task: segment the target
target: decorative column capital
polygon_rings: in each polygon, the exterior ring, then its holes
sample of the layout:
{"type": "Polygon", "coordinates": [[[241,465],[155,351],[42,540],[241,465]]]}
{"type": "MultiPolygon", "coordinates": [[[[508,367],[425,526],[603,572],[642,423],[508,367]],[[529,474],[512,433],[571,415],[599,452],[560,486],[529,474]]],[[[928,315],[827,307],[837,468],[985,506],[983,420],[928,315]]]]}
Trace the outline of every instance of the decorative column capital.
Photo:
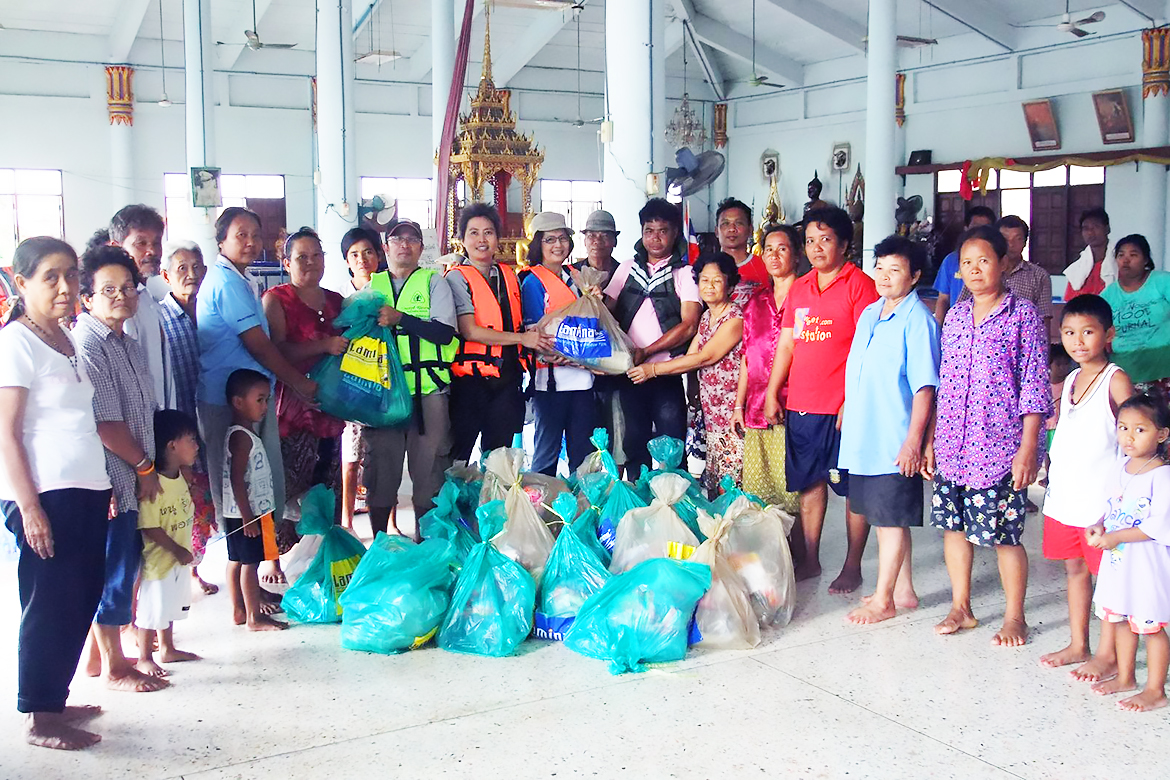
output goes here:
{"type": "Polygon", "coordinates": [[[134,73],[133,67],[123,65],[105,67],[107,82],[107,106],[110,125],[121,125],[132,126],[133,122],[134,102],[132,85],[134,73]]]}
{"type": "Polygon", "coordinates": [[[728,141],[727,128],[727,103],[715,103],[713,109],[713,140],[716,148],[721,148],[725,147],[728,141]]]}
{"type": "Polygon", "coordinates": [[[895,78],[895,119],[898,126],[902,127],[906,121],[905,104],[905,83],[906,77],[904,73],[896,73],[895,78]]]}
{"type": "Polygon", "coordinates": [[[1143,99],[1158,96],[1170,95],[1170,26],[1142,30],[1143,54],[1143,99]]]}

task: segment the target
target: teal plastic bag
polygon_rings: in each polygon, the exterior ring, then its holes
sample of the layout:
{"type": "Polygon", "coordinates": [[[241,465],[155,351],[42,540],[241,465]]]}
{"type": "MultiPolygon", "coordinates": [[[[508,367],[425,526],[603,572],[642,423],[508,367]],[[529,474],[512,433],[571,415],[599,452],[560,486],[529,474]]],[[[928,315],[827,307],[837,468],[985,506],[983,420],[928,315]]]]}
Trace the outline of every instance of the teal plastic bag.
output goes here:
{"type": "Polygon", "coordinates": [[[723,492],[711,502],[707,510],[709,514],[724,516],[734,500],[742,496],[761,507],[766,506],[766,502],[758,496],[745,492],[737,486],[733,477],[725,474],[720,481],[720,487],[723,492]]]}
{"type": "Polygon", "coordinates": [[[609,434],[603,426],[594,429],[590,439],[596,448],[594,452],[590,453],[582,462],[576,471],[576,476],[578,481],[586,475],[605,472],[615,479],[619,476],[619,470],[609,450],[609,434]]]}
{"type": "Polygon", "coordinates": [[[340,639],[342,648],[387,654],[420,648],[433,638],[449,607],[451,586],[454,580],[452,569],[453,547],[447,540],[433,539],[416,544],[401,537],[379,533],[354,573],[349,585],[339,600],[343,608],[340,639]]]}
{"type": "Polygon", "coordinates": [[[318,383],[317,403],[322,411],[335,417],[375,427],[394,427],[409,419],[413,410],[411,391],[407,385],[394,334],[390,329],[378,325],[379,311],[386,303],[385,295],[373,290],[364,290],[351,297],[347,305],[333,323],[335,327],[345,328],[343,336],[351,341],[345,355],[327,355],[310,371],[310,378],[318,383]]]}
{"type": "Polygon", "coordinates": [[[670,559],[659,558],[645,561],[626,572],[611,578],[602,589],[585,602],[565,637],[564,644],[571,649],[586,656],[610,661],[610,673],[617,674],[629,671],[643,671],[646,663],[660,663],[681,660],[685,655],[688,642],[688,627],[697,604],[711,584],[711,571],[707,565],[670,559]]]}
{"type": "Polygon", "coordinates": [[[451,601],[451,606],[439,631],[438,643],[441,648],[453,652],[498,657],[510,655],[531,634],[536,591],[535,581],[525,569],[501,553],[489,542],[482,542],[473,548],[459,575],[451,601]]]}
{"type": "Polygon", "coordinates": [[[648,501],[650,497],[649,482],[654,477],[664,473],[675,473],[688,480],[688,492],[703,499],[702,487],[690,473],[681,467],[685,450],[684,441],[666,436],[659,436],[649,441],[647,448],[654,462],[660,464],[660,468],[651,470],[644,466],[636,484],[637,491],[648,501]]]}
{"type": "Polygon", "coordinates": [[[455,484],[459,490],[458,504],[460,518],[469,525],[473,522],[476,510],[480,504],[479,497],[484,483],[484,475],[477,464],[469,464],[464,466],[456,465],[447,469],[445,473],[445,481],[455,484]]]}
{"type": "Polygon", "coordinates": [[[583,495],[590,504],[600,508],[604,504],[615,481],[614,477],[603,471],[587,474],[577,481],[576,489],[579,495],[583,495]]]}
{"type": "Polygon", "coordinates": [[[626,481],[615,481],[599,514],[598,527],[598,536],[601,543],[608,551],[612,552],[616,539],[618,525],[628,511],[635,508],[647,506],[647,501],[640,497],[626,481]]]}
{"type": "Polygon", "coordinates": [[[534,637],[561,641],[584,602],[603,587],[610,576],[595,552],[588,548],[571,528],[562,528],[547,562],[540,585],[540,597],[534,617],[534,637]]]}
{"type": "Polygon", "coordinates": [[[304,572],[282,597],[281,607],[290,619],[304,623],[334,623],[342,621],[342,608],[338,600],[347,587],[366,549],[360,540],[343,528],[333,524],[334,492],[321,485],[315,485],[306,493],[301,506],[302,515],[297,530],[303,535],[323,535],[323,540],[315,556],[304,572]]]}
{"type": "Polygon", "coordinates": [[[435,507],[423,515],[419,522],[419,530],[422,537],[428,540],[445,540],[451,542],[455,568],[460,567],[472,548],[479,540],[469,526],[462,521],[458,504],[460,489],[454,482],[449,480],[444,483],[434,501],[435,507]]]}
{"type": "Polygon", "coordinates": [[[611,557],[609,552],[601,543],[598,537],[598,524],[599,514],[596,507],[588,506],[573,519],[578,509],[578,501],[568,494],[561,494],[554,500],[552,508],[554,512],[562,521],[564,525],[561,530],[562,535],[567,531],[575,534],[586,547],[595,554],[604,566],[608,567],[611,557]]]}

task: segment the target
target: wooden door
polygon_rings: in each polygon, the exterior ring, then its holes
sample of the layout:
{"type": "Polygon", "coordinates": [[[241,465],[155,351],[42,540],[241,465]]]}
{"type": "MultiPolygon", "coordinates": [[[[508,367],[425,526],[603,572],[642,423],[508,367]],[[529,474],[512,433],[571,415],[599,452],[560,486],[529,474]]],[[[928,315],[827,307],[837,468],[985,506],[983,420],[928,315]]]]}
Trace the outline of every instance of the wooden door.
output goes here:
{"type": "Polygon", "coordinates": [[[1104,208],[1105,195],[1103,184],[1069,186],[1067,237],[1067,254],[1065,260],[1065,267],[1079,256],[1085,245],[1079,227],[1080,215],[1090,208],[1104,208]]]}
{"type": "Polygon", "coordinates": [[[1029,240],[1029,260],[1044,268],[1051,274],[1060,274],[1067,265],[1069,226],[1068,187],[1034,187],[1031,192],[1031,214],[1029,240]]]}
{"type": "MultiPolygon", "coordinates": [[[[247,207],[259,215],[261,219],[261,235],[263,247],[263,253],[257,262],[275,264],[277,256],[275,249],[281,231],[286,225],[286,202],[284,198],[247,198],[246,203],[247,207]]],[[[336,248],[325,247],[327,252],[340,250],[336,248]]]]}

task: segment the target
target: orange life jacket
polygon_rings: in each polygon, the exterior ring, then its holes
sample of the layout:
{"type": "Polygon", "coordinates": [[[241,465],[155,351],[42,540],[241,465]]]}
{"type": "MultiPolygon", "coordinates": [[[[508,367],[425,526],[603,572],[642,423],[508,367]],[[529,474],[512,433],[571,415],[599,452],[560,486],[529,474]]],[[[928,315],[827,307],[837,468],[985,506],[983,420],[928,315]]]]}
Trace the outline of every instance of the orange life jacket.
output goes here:
{"type": "MultiPolygon", "coordinates": [[[[496,265],[505,288],[511,328],[504,328],[504,316],[501,305],[487,279],[471,264],[453,266],[447,273],[459,273],[466,279],[471,292],[477,326],[501,332],[508,331],[522,333],[521,295],[519,283],[513,270],[504,264],[496,265]]],[[[459,338],[459,346],[451,366],[452,373],[456,376],[472,376],[499,377],[505,349],[519,350],[521,371],[526,368],[526,358],[523,350],[517,346],[489,345],[459,338]]]]}
{"type": "MultiPolygon", "coordinates": [[[[563,280],[560,276],[542,265],[530,266],[527,270],[538,278],[544,287],[547,300],[545,311],[546,314],[563,308],[577,299],[577,295],[572,290],[563,280]]],[[[536,368],[550,368],[549,364],[537,360],[536,368]]]]}

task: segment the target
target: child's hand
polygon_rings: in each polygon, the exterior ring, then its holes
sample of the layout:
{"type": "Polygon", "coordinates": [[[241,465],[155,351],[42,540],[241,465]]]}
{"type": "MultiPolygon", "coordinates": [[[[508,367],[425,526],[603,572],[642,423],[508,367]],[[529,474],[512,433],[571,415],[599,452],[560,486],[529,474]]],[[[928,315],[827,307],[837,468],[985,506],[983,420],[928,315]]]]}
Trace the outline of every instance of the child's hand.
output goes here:
{"type": "Polygon", "coordinates": [[[180,565],[188,565],[192,563],[194,559],[191,551],[185,549],[181,549],[175,553],[175,557],[180,565]]]}
{"type": "Polygon", "coordinates": [[[1019,448],[1013,459],[1011,471],[1013,489],[1017,491],[1024,490],[1035,481],[1038,473],[1038,466],[1035,445],[1030,446],[1026,443],[1019,448]]]}
{"type": "Polygon", "coordinates": [[[1102,542],[1105,532],[1103,524],[1098,523],[1085,529],[1086,540],[1089,545],[1098,549],[1106,549],[1102,546],[1102,542]]]}
{"type": "Polygon", "coordinates": [[[919,447],[912,446],[909,442],[905,442],[902,446],[895,460],[895,464],[903,476],[910,477],[920,472],[924,465],[924,460],[919,447]]]}
{"type": "Polygon", "coordinates": [[[243,531],[244,535],[250,538],[255,538],[261,536],[261,525],[258,519],[251,519],[243,522],[243,531]]]}

